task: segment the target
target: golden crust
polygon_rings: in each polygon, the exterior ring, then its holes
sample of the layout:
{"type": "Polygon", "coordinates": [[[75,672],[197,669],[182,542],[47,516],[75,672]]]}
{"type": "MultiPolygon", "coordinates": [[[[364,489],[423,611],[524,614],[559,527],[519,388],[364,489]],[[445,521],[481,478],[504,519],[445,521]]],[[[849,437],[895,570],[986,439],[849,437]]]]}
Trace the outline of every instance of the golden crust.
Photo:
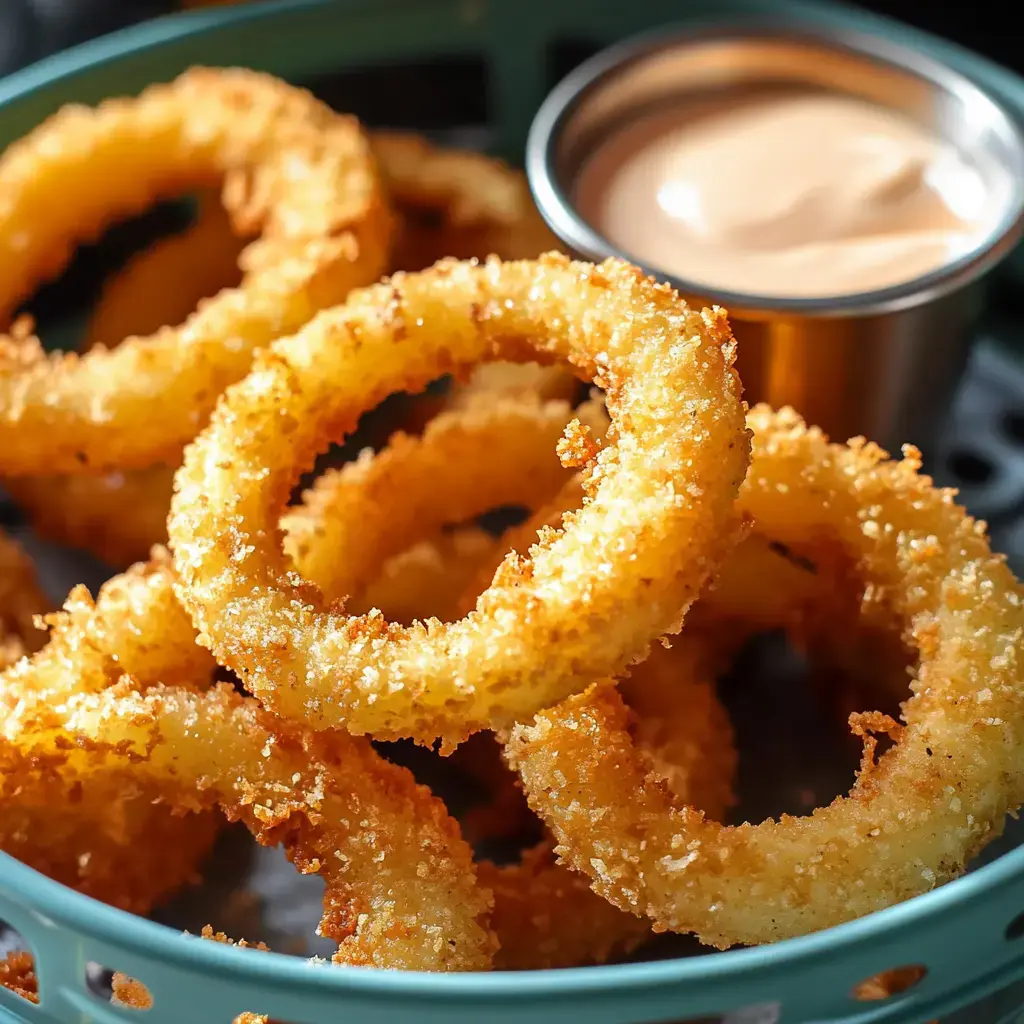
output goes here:
{"type": "Polygon", "coordinates": [[[38,981],[35,971],[34,959],[28,951],[13,951],[0,960],[0,986],[9,990],[32,1003],[38,1003],[38,981]]]}
{"type": "Polygon", "coordinates": [[[336,114],[306,92],[254,71],[198,69],[131,99],[109,100],[94,109],[68,106],[7,150],[0,159],[0,252],[10,268],[0,306],[10,311],[37,283],[61,271],[76,244],[93,238],[113,219],[142,210],[152,199],[223,181],[223,201],[236,231],[261,236],[242,253],[243,283],[202,304],[180,327],[166,327],[147,338],[134,338],[112,350],[97,347],[86,355],[46,355],[38,345],[15,337],[0,344],[0,472],[28,476],[40,469],[73,473],[143,466],[176,455],[209,413],[223,388],[246,373],[254,348],[303,325],[316,310],[341,299],[351,287],[375,280],[386,264],[391,221],[368,140],[353,119],[336,114]],[[90,187],[76,190],[76,222],[67,223],[62,204],[51,201],[69,177],[90,187]]]}
{"type": "MultiPolygon", "coordinates": [[[[151,828],[146,819],[128,818],[130,830],[118,832],[96,813],[91,794],[140,799],[117,812],[143,811],[192,829],[198,822],[172,816],[220,808],[230,819],[243,821],[261,843],[283,843],[299,870],[320,873],[328,884],[321,932],[339,940],[338,962],[426,970],[482,969],[489,965],[494,942],[486,926],[491,894],[477,885],[470,852],[442,805],[407,772],[382,760],[369,743],[342,732],[315,737],[278,720],[224,685],[201,691],[182,680],[177,686],[154,682],[153,672],[174,680],[176,661],[195,651],[205,661],[187,617],[174,603],[170,568],[159,559],[109,582],[93,609],[84,592],[74,593],[48,647],[0,676],[0,826],[5,848],[22,814],[37,811],[38,832],[24,838],[45,851],[47,828],[60,834],[80,821],[67,811],[68,794],[76,794],[92,832],[74,836],[60,849],[101,869],[115,871],[117,850],[134,837],[139,860],[121,868],[166,885],[165,864],[147,862],[146,855],[175,856],[175,844],[139,842],[151,828]]],[[[104,880],[123,887],[127,878],[104,880]]]]}
{"type": "MultiPolygon", "coordinates": [[[[419,270],[445,256],[484,257],[493,253],[504,259],[531,258],[558,246],[537,212],[522,174],[481,155],[435,147],[418,137],[395,133],[374,133],[370,140],[398,213],[397,236],[390,260],[391,270],[419,270]]],[[[84,352],[100,344],[113,347],[126,337],[151,335],[167,324],[180,323],[206,298],[238,284],[241,272],[236,262],[248,239],[236,233],[227,211],[214,193],[206,193],[196,223],[181,234],[162,239],[136,255],[105,283],[85,336],[84,352]]],[[[172,492],[172,477],[180,457],[172,465],[160,464],[146,469],[13,478],[6,484],[42,538],[87,551],[119,568],[146,558],[151,546],[166,543],[166,520],[172,492]]],[[[494,397],[535,393],[547,400],[572,399],[580,386],[569,367],[495,362],[476,366],[466,381],[455,383],[440,404],[446,408],[464,408],[482,394],[494,397]]]]}
{"type": "MultiPolygon", "coordinates": [[[[569,422],[570,409],[532,397],[487,404],[441,415],[420,438],[395,437],[381,453],[365,453],[360,465],[341,470],[337,481],[308,495],[303,509],[306,544],[343,554],[339,561],[351,574],[334,569],[334,581],[348,587],[388,550],[377,535],[385,530],[392,543],[412,543],[412,548],[384,563],[385,594],[411,594],[424,611],[445,618],[468,581],[490,576],[507,551],[526,551],[556,513],[546,509],[499,539],[484,537],[471,527],[437,535],[438,526],[513,500],[531,509],[547,501],[562,482],[556,501],[583,497],[578,479],[550,472],[560,426],[573,436],[585,434],[581,419],[593,425],[596,439],[603,438],[608,425],[599,404],[587,402],[569,422]],[[493,482],[495,475],[513,475],[516,480],[493,482]],[[464,535],[473,543],[460,548],[457,543],[464,535]],[[441,583],[450,564],[453,579],[441,583]],[[388,514],[398,512],[394,531],[388,514]]],[[[591,891],[589,879],[558,864],[547,841],[503,868],[486,861],[478,865],[480,882],[495,893],[491,923],[500,945],[493,965],[499,970],[539,969],[601,963],[629,952],[649,936],[650,923],[625,914],[591,891]]],[[[688,632],[670,650],[657,646],[622,685],[636,712],[635,735],[656,779],[670,786],[676,796],[720,817],[732,803],[737,756],[730,722],[703,670],[713,659],[688,632]]],[[[492,794],[489,803],[466,818],[463,825],[476,831],[522,825],[525,802],[492,737],[481,732],[457,749],[452,757],[492,794]]],[[[570,505],[556,504],[558,519],[570,505]]]]}
{"type": "MultiPolygon", "coordinates": [[[[219,826],[215,816],[204,814],[187,821],[156,800],[160,790],[139,780],[99,771],[76,783],[61,776],[58,764],[41,759],[30,774],[0,772],[0,848],[46,875],[98,899],[137,913],[146,913],[162,899],[195,878],[198,865],[211,847],[219,826]]],[[[51,631],[49,642],[30,659],[24,659],[4,672],[0,719],[21,699],[57,705],[75,692],[101,692],[128,672],[141,684],[163,679],[195,685],[210,678],[214,664],[206,651],[196,645],[189,620],[175,600],[166,553],[157,553],[155,562],[107,582],[94,603],[83,586],[73,589],[62,612],[45,617],[51,631]],[[138,623],[159,624],[159,628],[137,629],[138,623]]],[[[0,730],[0,762],[8,749],[0,730]]]]}
{"type": "Polygon", "coordinates": [[[653,639],[679,629],[686,609],[730,545],[732,504],[748,463],[748,447],[731,337],[722,314],[694,312],[672,291],[617,260],[595,267],[552,255],[535,262],[470,264],[451,262],[352,294],[343,306],[319,316],[301,332],[266,349],[247,379],[227,391],[208,428],[189,449],[176,478],[169,530],[184,603],[219,661],[233,669],[268,707],[321,729],[340,725],[384,738],[458,741],[478,728],[509,723],[608,672],[618,672],[645,655],[653,639]],[[360,413],[396,388],[419,389],[441,371],[468,367],[482,358],[540,351],[568,359],[607,391],[614,436],[597,457],[589,483],[591,501],[533,547],[529,557],[508,560],[471,615],[453,624],[430,623],[401,627],[375,615],[349,616],[328,607],[318,590],[290,576],[274,532],[289,488],[327,439],[352,426],[360,413]],[[527,652],[546,650],[541,666],[527,652]]]}
{"type": "Polygon", "coordinates": [[[918,661],[900,728],[883,715],[854,716],[857,729],[883,728],[895,735],[894,745],[876,761],[868,755],[851,793],[808,815],[727,828],[649,784],[630,733],[625,706],[613,686],[599,684],[515,729],[507,749],[532,805],[555,834],[562,857],[592,878],[596,890],[621,908],[650,916],[659,928],[694,932],[705,942],[720,946],[766,942],[825,928],[928,891],[961,873],[967,860],[1002,831],[1005,815],[1020,805],[1024,786],[1019,757],[1024,706],[1020,653],[1024,632],[1024,595],[1001,558],[992,554],[983,528],[955,505],[952,492],[934,489],[911,448],[903,461],[888,461],[881,449],[857,439],[846,446],[834,445],[792,412],[756,408],[748,418],[754,433],[753,464],[738,503],[759,530],[798,555],[825,542],[839,545],[853,561],[862,582],[862,614],[870,623],[886,616],[916,650],[918,661]]]}

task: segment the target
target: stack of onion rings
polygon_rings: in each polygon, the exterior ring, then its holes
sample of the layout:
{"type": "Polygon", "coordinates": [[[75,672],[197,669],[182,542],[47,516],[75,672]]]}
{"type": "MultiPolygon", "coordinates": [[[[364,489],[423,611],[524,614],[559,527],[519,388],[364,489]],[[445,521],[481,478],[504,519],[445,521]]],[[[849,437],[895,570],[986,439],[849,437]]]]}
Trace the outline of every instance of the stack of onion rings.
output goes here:
{"type": "MultiPolygon", "coordinates": [[[[421,970],[556,968],[623,957],[654,931],[687,931],[718,947],[797,936],[880,908],[954,878],[1024,798],[1015,750],[1024,737],[1024,594],[975,523],[919,473],[916,451],[895,462],[862,440],[834,446],[790,411],[744,410],[725,313],[692,310],[672,291],[618,260],[597,267],[538,252],[552,243],[520,175],[493,161],[392,132],[369,135],[304,92],[251,72],[196,69],[135,99],[65,110],[0,157],[0,242],[15,269],[0,300],[10,321],[33,287],[65,266],[74,246],[158,198],[195,190],[201,215],[185,233],[154,245],[108,282],[82,355],[46,357],[23,316],[0,342],[0,468],[40,531],[122,562],[148,551],[168,511],[173,557],[160,549],[91,595],[74,587],[61,612],[48,615],[25,556],[0,537],[0,846],[66,884],[143,914],[192,878],[224,815],[327,883],[319,931],[337,942],[336,963],[421,970]],[[849,707],[886,707],[909,665],[914,679],[900,721],[878,709],[848,716],[862,762],[851,793],[804,817],[720,825],[734,801],[737,749],[713,682],[749,634],[781,628],[815,660],[849,678],[834,687],[849,707]],[[526,851],[500,866],[475,854],[439,799],[370,743],[404,738],[440,748],[487,798],[462,820],[489,848],[527,832],[526,851]],[[429,392],[389,439],[360,418],[395,391],[429,392]],[[291,506],[295,486],[329,443],[334,466],[369,435],[375,448],[324,474],[291,506]],[[74,221],[47,201],[62,178],[89,165],[74,221]],[[511,506],[527,517],[511,529],[495,526],[511,506]],[[604,390],[576,408],[587,381],[604,390]],[[136,171],[128,187],[103,170],[136,171]]],[[[31,958],[15,954],[0,963],[0,985],[36,998],[31,958]]],[[[146,986],[117,974],[114,1001],[142,1010],[153,1004],[146,986]]]]}
{"type": "Polygon", "coordinates": [[[21,701],[58,705],[76,693],[101,692],[126,672],[141,681],[186,681],[193,685],[210,679],[214,666],[206,651],[194,644],[179,642],[191,634],[190,623],[175,599],[166,558],[107,582],[95,604],[82,586],[70,593],[63,612],[45,617],[52,634],[44,647],[4,672],[0,705],[0,801],[0,848],[63,883],[124,909],[143,914],[195,876],[200,863],[210,848],[217,831],[217,818],[205,814],[187,822],[154,801],[158,793],[138,779],[127,785],[124,778],[98,772],[79,783],[71,783],[54,764],[40,758],[29,774],[14,770],[6,733],[21,701]],[[135,628],[138,621],[151,624],[145,631],[135,628]]]}
{"type": "MultiPolygon", "coordinates": [[[[0,676],[0,772],[4,830],[27,794],[44,787],[87,793],[98,781],[116,791],[142,790],[164,815],[220,807],[229,818],[243,821],[261,843],[282,843],[300,871],[320,873],[328,883],[321,932],[339,941],[338,962],[429,970],[481,969],[490,963],[494,943],[486,926],[491,894],[476,885],[472,856],[441,804],[403,769],[385,763],[367,742],[340,732],[316,737],[276,719],[223,684],[205,690],[189,684],[146,683],[159,665],[173,681],[180,657],[192,651],[205,660],[186,617],[174,602],[170,566],[158,561],[112,581],[112,592],[131,594],[116,622],[102,622],[110,601],[69,611],[67,627],[43,651],[0,676]],[[75,672],[57,680],[54,671],[72,629],[82,630],[96,638],[90,661],[75,659],[75,672]]],[[[163,866],[148,865],[162,882],[163,866]]]]}
{"type": "Polygon", "coordinates": [[[965,517],[950,492],[933,489],[911,448],[899,463],[863,440],[834,446],[787,409],[776,415],[762,407],[750,413],[754,442],[753,465],[739,502],[759,532],[810,558],[825,544],[839,544],[862,574],[865,615],[882,610],[916,649],[919,661],[900,725],[880,713],[851,717],[851,725],[866,736],[881,729],[895,742],[875,763],[871,744],[852,792],[809,816],[730,827],[719,824],[646,783],[621,699],[613,686],[601,683],[513,729],[507,755],[521,777],[531,805],[551,828],[568,863],[592,877],[596,891],[623,909],[647,916],[660,928],[692,933],[716,946],[767,942],[824,928],[927,891],[961,873],[968,859],[1002,831],[1006,813],[1021,804],[1024,782],[1015,752],[1024,737],[1024,689],[1020,659],[1024,594],[1002,559],[992,555],[982,526],[965,517]]]}
{"type": "Polygon", "coordinates": [[[657,636],[680,629],[683,614],[730,545],[733,499],[747,467],[748,448],[733,361],[734,347],[723,316],[694,313],[671,291],[617,260],[593,267],[552,255],[536,262],[471,264],[450,262],[361,292],[261,354],[250,376],[226,392],[210,424],[186,453],[168,525],[184,602],[200,631],[200,638],[269,708],[322,729],[342,724],[354,732],[455,743],[476,729],[504,725],[643,657],[657,636]],[[351,427],[364,410],[395,390],[422,387],[443,370],[461,371],[487,355],[506,357],[522,351],[524,338],[530,352],[565,358],[606,389],[614,439],[594,459],[588,504],[568,517],[562,532],[544,536],[528,557],[507,560],[471,615],[456,623],[397,626],[376,615],[352,616],[327,604],[317,590],[293,578],[275,542],[277,521],[292,484],[327,440],[351,427]],[[541,668],[528,654],[539,647],[546,651],[541,668]],[[587,629],[573,625],[585,606],[587,629]]]}
{"type": "MultiPolygon", "coordinates": [[[[395,436],[385,449],[320,478],[320,486],[305,494],[303,504],[284,519],[286,545],[301,572],[321,585],[328,596],[367,595],[374,566],[389,569],[389,590],[399,595],[414,590],[425,607],[443,619],[455,611],[442,593],[422,591],[417,562],[407,552],[432,552],[441,579],[447,562],[443,527],[473,519],[493,508],[512,503],[534,510],[564,493],[569,475],[555,457],[556,440],[565,430],[571,434],[585,423],[599,441],[608,428],[599,406],[591,401],[574,412],[567,405],[523,397],[441,414],[420,437],[395,436]]],[[[518,863],[499,868],[485,861],[480,864],[480,881],[495,892],[492,926],[500,942],[494,966],[501,969],[548,968],[602,962],[630,951],[650,933],[647,924],[616,911],[591,892],[585,878],[557,865],[547,841],[525,854],[518,863]]],[[[636,724],[638,738],[653,766],[679,798],[720,816],[732,803],[736,762],[731,726],[706,677],[697,673],[705,664],[703,645],[683,639],[671,650],[658,647],[625,684],[636,707],[643,709],[636,724]]],[[[537,539],[537,520],[496,540],[464,526],[450,537],[469,532],[484,542],[476,545],[473,579],[498,567],[513,538],[523,537],[522,550],[537,539]]]]}
{"type": "Polygon", "coordinates": [[[182,324],[110,349],[96,348],[85,356],[47,356],[35,338],[18,334],[0,343],[0,472],[10,475],[57,472],[143,467],[175,455],[208,415],[224,386],[245,374],[254,348],[304,324],[312,313],[380,275],[387,259],[391,220],[368,140],[354,120],[336,114],[309,94],[263,75],[241,70],[193,69],[169,85],[153,86],[136,99],[110,100],[95,109],[68,106],[6,151],[0,161],[0,249],[9,268],[0,304],[8,313],[37,285],[65,267],[75,242],[92,239],[111,220],[138,212],[156,197],[171,195],[224,178],[223,201],[237,232],[261,235],[241,256],[246,275],[239,289],[223,291],[182,324]],[[52,198],[69,175],[80,183],[75,222],[69,224],[52,198]],[[159,401],[162,415],[153,417],[153,401],[159,401]]]}
{"type": "MultiPolygon", "coordinates": [[[[372,133],[371,144],[398,219],[390,265],[392,270],[418,270],[444,256],[484,257],[492,253],[504,259],[531,258],[557,245],[533,203],[523,175],[494,160],[475,153],[436,147],[417,136],[390,132],[372,133]]],[[[104,284],[86,333],[83,352],[100,345],[113,347],[126,337],[155,335],[163,325],[183,322],[203,300],[237,284],[242,271],[237,263],[249,239],[237,233],[227,210],[213,192],[203,195],[196,222],[182,233],[160,240],[136,255],[104,284]]],[[[120,568],[147,557],[151,546],[166,543],[166,521],[178,458],[143,469],[114,468],[104,472],[23,476],[7,480],[7,487],[43,538],[86,551],[120,568]]],[[[570,399],[580,384],[566,366],[491,362],[477,367],[466,382],[457,382],[436,402],[418,403],[416,415],[474,403],[476,395],[538,394],[548,399],[570,399]]]]}

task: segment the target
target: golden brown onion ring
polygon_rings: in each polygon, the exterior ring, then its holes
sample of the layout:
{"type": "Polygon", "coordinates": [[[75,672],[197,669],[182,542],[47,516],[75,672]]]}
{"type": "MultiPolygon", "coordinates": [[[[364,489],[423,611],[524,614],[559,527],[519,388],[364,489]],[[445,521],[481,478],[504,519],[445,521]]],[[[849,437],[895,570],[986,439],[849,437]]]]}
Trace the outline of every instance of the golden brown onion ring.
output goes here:
{"type": "MultiPolygon", "coordinates": [[[[157,685],[142,694],[121,683],[100,693],[75,693],[57,707],[23,698],[3,722],[3,739],[18,752],[0,751],[5,776],[32,777],[39,757],[58,767],[67,785],[88,781],[98,771],[115,776],[127,787],[143,779],[158,789],[163,800],[182,811],[220,807],[230,819],[243,821],[261,844],[282,846],[301,872],[321,874],[327,884],[320,933],[339,942],[336,963],[414,970],[471,970],[489,967],[493,941],[486,924],[491,902],[489,891],[478,886],[470,852],[440,802],[405,770],[384,761],[366,740],[341,732],[313,734],[291,729],[225,684],[201,693],[157,685]]],[[[0,680],[0,699],[7,696],[0,680]]]]}
{"type": "Polygon", "coordinates": [[[183,602],[219,661],[236,672],[267,707],[322,729],[343,725],[356,733],[456,742],[478,728],[510,723],[609,672],[619,672],[646,654],[653,639],[679,629],[687,608],[733,541],[732,506],[748,462],[748,440],[733,362],[735,346],[722,312],[690,310],[676,293],[618,260],[591,267],[552,255],[535,262],[470,264],[451,262],[352,294],[343,306],[320,315],[298,334],[264,350],[247,379],[227,391],[208,427],[189,449],[178,473],[169,526],[183,602]],[[507,559],[472,614],[454,624],[393,625],[378,615],[351,616],[291,574],[275,530],[290,488],[327,440],[353,426],[360,413],[397,389],[419,390],[442,370],[461,370],[488,356],[506,357],[526,352],[565,357],[606,390],[615,438],[595,458],[588,503],[536,544],[528,557],[507,559]]]}
{"type": "MultiPolygon", "coordinates": [[[[13,771],[0,779],[0,849],[65,885],[127,910],[143,914],[194,877],[218,830],[218,817],[206,814],[185,819],[155,801],[158,793],[144,783],[98,771],[77,785],[62,777],[58,766],[42,759],[29,775],[13,771]]],[[[168,558],[158,554],[157,561],[106,583],[94,604],[84,587],[74,588],[61,612],[45,617],[51,631],[49,642],[30,659],[23,660],[3,673],[4,692],[14,703],[20,699],[57,705],[76,692],[101,692],[127,672],[142,684],[163,679],[194,685],[209,679],[214,667],[208,652],[196,645],[189,620],[174,597],[168,558]],[[139,621],[150,624],[144,631],[137,628],[139,621]]],[[[6,739],[0,734],[0,762],[8,752],[6,739]]]]}
{"type": "Polygon", "coordinates": [[[94,109],[68,106],[0,156],[0,253],[9,269],[0,304],[9,313],[40,282],[57,274],[66,264],[76,243],[93,239],[110,221],[139,211],[154,199],[224,180],[223,202],[238,233],[261,235],[243,253],[244,282],[203,304],[185,323],[110,349],[96,348],[86,355],[46,355],[36,339],[17,335],[0,342],[0,472],[28,476],[41,469],[71,473],[144,466],[175,457],[205,419],[225,385],[246,374],[254,348],[303,325],[316,310],[339,300],[354,286],[374,281],[386,264],[391,222],[368,140],[354,120],[337,114],[306,92],[252,71],[192,69],[170,84],[150,87],[139,98],[110,100],[94,109]],[[63,204],[52,201],[69,179],[77,181],[75,221],[69,224],[63,204]]]}
{"type": "MultiPolygon", "coordinates": [[[[413,547],[386,562],[387,591],[412,593],[426,611],[445,619],[466,577],[489,579],[509,548],[510,536],[525,551],[555,513],[545,510],[498,540],[469,527],[425,541],[443,522],[466,519],[494,502],[516,501],[532,507],[549,497],[568,474],[551,474],[552,433],[568,420],[569,408],[555,403],[541,405],[535,397],[441,416],[421,438],[395,437],[385,450],[338,471],[332,484],[307,495],[302,511],[307,544],[342,553],[331,580],[343,593],[367,573],[366,562],[388,549],[382,535],[392,536],[386,510],[399,508],[396,536],[413,547]],[[474,543],[457,551],[455,584],[431,590],[425,584],[442,577],[452,544],[465,532],[474,543]],[[494,480],[495,474],[514,474],[523,478],[509,481],[494,480]]],[[[516,863],[501,867],[485,861],[479,865],[480,881],[495,892],[492,926],[500,942],[494,965],[500,969],[539,969],[600,963],[628,953],[649,935],[649,923],[617,910],[590,890],[588,879],[557,864],[549,843],[542,843],[516,863]]],[[[702,640],[686,632],[670,651],[658,645],[622,685],[639,713],[635,725],[638,744],[650,761],[652,785],[668,784],[677,796],[719,817],[732,805],[736,760],[731,724],[703,670],[709,659],[702,640]]],[[[455,751],[452,758],[491,793],[495,813],[514,829],[529,811],[490,734],[477,733],[455,751]]],[[[596,407],[583,407],[580,417],[594,424],[593,432],[599,440],[608,426],[596,407]]],[[[487,827],[490,803],[465,820],[468,825],[487,827]]]]}
{"type": "MultiPolygon", "coordinates": [[[[708,675],[700,674],[707,655],[701,638],[684,632],[671,650],[657,647],[620,687],[633,709],[627,712],[626,727],[634,739],[636,760],[644,766],[643,786],[719,819],[734,803],[733,787],[737,759],[731,724],[708,675]]],[[[509,969],[538,969],[601,963],[622,956],[638,946],[650,934],[650,920],[625,913],[591,888],[592,874],[614,870],[612,857],[595,853],[590,872],[581,875],[560,846],[548,841],[525,856],[522,862],[501,868],[481,863],[480,880],[493,891],[495,900],[492,925],[501,945],[494,966],[509,969]],[[552,844],[559,861],[551,855],[552,844]]]]}
{"type": "MultiPolygon", "coordinates": [[[[492,253],[504,259],[532,258],[558,245],[535,208],[523,175],[494,160],[472,153],[435,147],[419,137],[377,132],[370,140],[398,211],[397,238],[390,262],[391,270],[419,270],[446,256],[483,258],[492,253]],[[425,146],[433,157],[412,160],[425,146]]],[[[236,234],[223,206],[209,195],[204,197],[196,223],[183,233],[160,240],[136,255],[106,282],[87,330],[84,351],[100,343],[112,346],[125,337],[148,334],[185,319],[203,299],[237,283],[240,272],[235,262],[247,240],[236,234]]],[[[146,558],[152,545],[166,543],[166,522],[175,465],[160,464],[147,469],[58,476],[28,476],[9,480],[7,487],[31,519],[34,530],[45,539],[87,551],[114,566],[122,567],[146,558]]],[[[534,392],[546,399],[572,399],[580,385],[567,366],[493,362],[477,366],[466,381],[455,383],[433,408],[464,408],[482,391],[493,397],[534,392]]]]}
{"type": "MultiPolygon", "coordinates": [[[[299,504],[281,518],[285,550],[303,576],[313,581],[328,599],[346,599],[379,578],[388,557],[398,555],[422,538],[431,538],[447,526],[463,524],[488,511],[505,506],[534,506],[554,496],[568,476],[554,449],[575,412],[566,402],[543,402],[533,395],[513,399],[477,399],[463,411],[442,414],[428,424],[421,437],[397,433],[380,454],[365,449],[357,460],[321,475],[299,504]],[[480,458],[481,449],[495,453],[491,459],[480,458]]],[[[588,402],[575,414],[602,437],[609,422],[600,403],[588,402]]]]}
{"type": "MultiPolygon", "coordinates": [[[[471,853],[441,804],[406,771],[383,761],[368,742],[341,732],[314,736],[281,722],[225,685],[201,692],[185,684],[144,686],[152,670],[173,676],[175,653],[187,661],[197,649],[194,631],[180,606],[175,613],[170,566],[158,562],[111,581],[92,610],[81,593],[49,647],[0,677],[0,829],[9,829],[15,811],[35,792],[89,794],[98,785],[105,794],[145,794],[144,806],[163,815],[220,808],[233,820],[242,820],[261,843],[282,843],[301,872],[320,873],[328,884],[321,933],[339,940],[338,962],[428,970],[482,969],[489,965],[494,943],[486,925],[491,894],[477,884],[471,853]]],[[[48,804],[49,816],[40,818],[58,831],[75,823],[64,800],[48,804]]],[[[95,822],[91,846],[61,848],[107,856],[102,822],[95,822]]],[[[179,824],[196,827],[196,819],[179,819],[179,824]]],[[[140,857],[150,846],[138,841],[140,857]]],[[[176,850],[163,843],[163,857],[176,850]]]]}
{"type": "Polygon", "coordinates": [[[658,928],[694,932],[708,944],[762,943],[822,929],[927,891],[960,874],[969,858],[1002,832],[1005,815],[1020,805],[1024,783],[1018,750],[1024,739],[1024,678],[1020,654],[1024,631],[1024,595],[1002,559],[991,553],[984,529],[955,505],[952,492],[935,489],[920,473],[917,452],[907,447],[903,461],[888,461],[878,447],[859,440],[834,446],[789,409],[776,414],[761,406],[748,417],[754,432],[753,464],[739,503],[758,529],[798,555],[826,544],[839,544],[858,568],[865,617],[887,616],[919,654],[910,696],[903,706],[903,727],[877,713],[851,716],[851,725],[869,741],[863,767],[851,792],[809,815],[727,828],[647,783],[621,698],[613,686],[601,683],[514,729],[507,751],[534,808],[552,830],[567,861],[592,877],[596,890],[621,908],[651,917],[658,928]],[[871,731],[888,731],[894,744],[874,763],[871,731]]]}

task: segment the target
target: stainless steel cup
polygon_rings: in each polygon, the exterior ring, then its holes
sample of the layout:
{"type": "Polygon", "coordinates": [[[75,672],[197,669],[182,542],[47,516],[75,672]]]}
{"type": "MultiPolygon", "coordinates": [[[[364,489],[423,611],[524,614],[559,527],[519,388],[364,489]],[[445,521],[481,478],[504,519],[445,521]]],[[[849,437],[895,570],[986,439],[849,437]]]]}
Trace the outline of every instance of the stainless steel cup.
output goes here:
{"type": "Polygon", "coordinates": [[[978,169],[997,209],[989,231],[974,249],[937,270],[894,287],[827,298],[799,299],[713,290],[645,266],[652,274],[667,280],[692,301],[726,307],[739,343],[739,367],[748,400],[791,405],[838,440],[862,434],[896,451],[905,440],[928,450],[946,413],[965,364],[981,305],[981,278],[1015,245],[1024,229],[1024,140],[1015,119],[993,98],[958,72],[880,38],[838,30],[831,32],[786,17],[736,18],[679,30],[665,29],[605,50],[578,68],[556,87],[539,110],[527,141],[526,167],[534,197],[551,228],[574,253],[592,260],[615,254],[645,265],[640,255],[621,252],[580,216],[570,199],[573,177],[597,145],[630,117],[678,97],[759,85],[803,84],[856,96],[902,112],[949,141],[978,169]]]}

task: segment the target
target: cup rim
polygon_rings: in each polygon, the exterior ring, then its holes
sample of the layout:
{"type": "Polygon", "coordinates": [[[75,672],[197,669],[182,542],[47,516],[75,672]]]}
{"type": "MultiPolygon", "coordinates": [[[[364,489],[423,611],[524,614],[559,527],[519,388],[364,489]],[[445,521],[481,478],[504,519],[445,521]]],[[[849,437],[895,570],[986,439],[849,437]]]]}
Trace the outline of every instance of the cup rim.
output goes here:
{"type": "Polygon", "coordinates": [[[626,67],[673,48],[713,40],[772,38],[806,42],[900,70],[943,92],[972,96],[972,101],[988,107],[1024,171],[1024,135],[1019,119],[995,96],[970,77],[948,65],[880,36],[839,26],[831,28],[789,14],[745,16],[738,14],[644,32],[600,51],[571,72],[552,89],[536,114],[527,137],[525,171],[538,209],[552,231],[573,250],[591,261],[614,256],[641,266],[656,278],[667,281],[684,294],[701,296],[749,319],[772,319],[782,314],[831,318],[878,315],[925,304],[973,282],[1007,255],[1024,233],[1024,175],[1011,175],[1011,195],[997,220],[970,250],[926,273],[883,288],[817,297],[777,296],[726,289],[676,276],[616,246],[588,223],[577,210],[555,170],[557,148],[563,132],[586,98],[626,67]]]}

